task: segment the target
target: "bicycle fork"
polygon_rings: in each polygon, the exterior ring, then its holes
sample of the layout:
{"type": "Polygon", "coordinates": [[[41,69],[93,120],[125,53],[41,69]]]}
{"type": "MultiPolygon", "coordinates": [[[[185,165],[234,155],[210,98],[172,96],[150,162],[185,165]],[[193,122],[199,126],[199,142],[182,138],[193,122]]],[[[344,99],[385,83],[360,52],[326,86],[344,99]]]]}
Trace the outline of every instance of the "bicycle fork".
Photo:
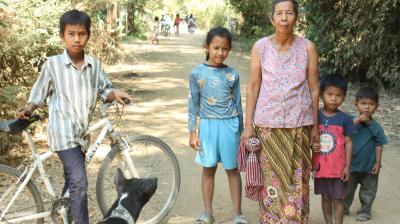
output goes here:
{"type": "Polygon", "coordinates": [[[130,155],[130,149],[129,145],[126,140],[121,137],[118,133],[114,132],[112,132],[111,135],[115,140],[116,141],[115,146],[120,151],[123,162],[128,170],[131,176],[131,177],[138,178],[139,178],[139,175],[130,155]]]}

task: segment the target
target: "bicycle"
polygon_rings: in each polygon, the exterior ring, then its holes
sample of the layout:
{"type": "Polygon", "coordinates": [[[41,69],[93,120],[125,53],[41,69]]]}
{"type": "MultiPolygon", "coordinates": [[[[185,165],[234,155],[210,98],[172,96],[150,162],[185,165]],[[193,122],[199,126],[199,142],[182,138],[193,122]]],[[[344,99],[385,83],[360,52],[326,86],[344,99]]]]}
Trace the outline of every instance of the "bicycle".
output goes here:
{"type": "MultiPolygon", "coordinates": [[[[96,197],[100,210],[104,215],[117,197],[117,193],[113,181],[117,168],[122,168],[126,177],[145,177],[154,176],[158,178],[158,184],[157,191],[143,209],[139,218],[139,223],[152,224],[159,223],[167,217],[177,198],[180,186],[180,169],[176,156],[168,145],[158,138],[147,135],[139,135],[128,139],[114,129],[108,117],[107,108],[114,106],[120,120],[123,110],[120,111],[116,103],[107,103],[100,106],[101,118],[90,126],[87,133],[92,133],[97,130],[101,130],[95,141],[88,149],[86,155],[86,166],[91,162],[95,153],[105,138],[109,137],[111,144],[111,149],[101,163],[96,182],[96,197]]],[[[62,223],[67,224],[71,222],[69,211],[68,191],[63,196],[57,196],[49,177],[43,166],[43,162],[51,157],[56,152],[50,151],[38,153],[31,135],[25,128],[35,121],[39,120],[39,116],[35,115],[28,120],[21,120],[17,119],[0,122],[0,131],[12,134],[22,132],[31,150],[33,161],[29,167],[21,166],[17,168],[0,163],[0,223],[31,223],[42,224],[45,218],[50,218],[52,223],[62,223]],[[46,208],[35,182],[37,178],[42,180],[45,188],[51,196],[51,206],[46,208]],[[33,175],[38,168],[40,176],[36,178],[33,175]]]]}
{"type": "Polygon", "coordinates": [[[166,24],[162,26],[162,33],[165,38],[167,38],[169,36],[170,32],[170,25],[166,24]]]}

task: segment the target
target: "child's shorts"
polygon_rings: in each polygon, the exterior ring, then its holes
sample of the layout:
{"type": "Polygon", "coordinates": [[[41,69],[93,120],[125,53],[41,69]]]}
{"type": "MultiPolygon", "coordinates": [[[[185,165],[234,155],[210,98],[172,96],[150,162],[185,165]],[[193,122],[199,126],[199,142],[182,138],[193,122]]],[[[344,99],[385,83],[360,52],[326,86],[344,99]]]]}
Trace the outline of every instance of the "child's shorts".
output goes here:
{"type": "Polygon", "coordinates": [[[200,149],[194,161],[204,167],[213,167],[217,166],[218,162],[221,162],[226,170],[234,169],[237,168],[237,156],[239,143],[240,139],[239,126],[239,117],[232,117],[234,118],[218,119],[201,119],[199,127],[200,149]]]}
{"type": "Polygon", "coordinates": [[[315,178],[314,181],[314,188],[315,194],[327,194],[333,199],[339,200],[340,199],[344,199],[345,193],[346,183],[344,182],[339,178],[315,178]]]}

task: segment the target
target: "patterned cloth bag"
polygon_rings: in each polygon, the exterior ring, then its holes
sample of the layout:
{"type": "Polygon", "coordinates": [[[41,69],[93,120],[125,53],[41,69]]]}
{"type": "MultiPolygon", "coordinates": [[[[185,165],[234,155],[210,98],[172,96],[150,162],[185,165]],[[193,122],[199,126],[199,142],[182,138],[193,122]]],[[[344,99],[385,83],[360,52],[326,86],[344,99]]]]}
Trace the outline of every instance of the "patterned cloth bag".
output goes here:
{"type": "Polygon", "coordinates": [[[247,143],[241,141],[238,152],[238,170],[241,172],[245,172],[246,181],[245,184],[245,196],[250,199],[256,201],[260,200],[260,193],[263,186],[263,177],[258,157],[258,152],[260,149],[260,141],[256,138],[250,138],[247,143]]]}

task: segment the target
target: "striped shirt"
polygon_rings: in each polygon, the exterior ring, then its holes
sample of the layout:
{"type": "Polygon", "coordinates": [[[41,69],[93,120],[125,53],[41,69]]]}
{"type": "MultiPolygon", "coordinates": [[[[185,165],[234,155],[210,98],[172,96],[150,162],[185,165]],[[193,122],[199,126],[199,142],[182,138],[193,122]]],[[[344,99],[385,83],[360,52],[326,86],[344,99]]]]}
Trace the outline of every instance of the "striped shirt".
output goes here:
{"type": "Polygon", "coordinates": [[[65,49],[63,54],[49,57],[43,65],[40,74],[31,91],[28,103],[33,103],[39,106],[43,106],[47,101],[49,109],[48,134],[48,142],[51,149],[55,151],[65,150],[71,148],[80,146],[86,149],[87,143],[83,137],[86,132],[97,101],[98,97],[104,102],[111,90],[111,84],[101,66],[100,62],[94,58],[84,54],[84,63],[80,69],[76,68],[69,57],[65,49]]]}

